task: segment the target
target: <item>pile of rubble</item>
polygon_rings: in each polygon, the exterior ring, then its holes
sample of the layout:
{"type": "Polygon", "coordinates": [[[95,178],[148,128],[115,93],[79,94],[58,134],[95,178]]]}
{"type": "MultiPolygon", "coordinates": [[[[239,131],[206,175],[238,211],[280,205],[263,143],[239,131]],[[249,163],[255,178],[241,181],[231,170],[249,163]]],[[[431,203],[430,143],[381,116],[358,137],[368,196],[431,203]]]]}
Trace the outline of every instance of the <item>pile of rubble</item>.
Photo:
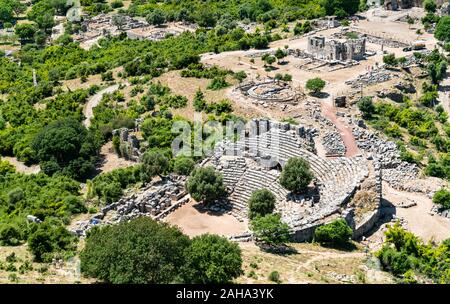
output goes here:
{"type": "Polygon", "coordinates": [[[368,153],[368,158],[374,160],[375,164],[380,166],[383,170],[382,178],[394,188],[403,190],[404,186],[407,181],[416,180],[419,176],[419,169],[416,165],[405,162],[400,159],[400,152],[394,142],[383,140],[371,132],[355,126],[353,129],[353,134],[356,140],[358,147],[368,153]]]}
{"type": "Polygon", "coordinates": [[[361,74],[355,79],[346,81],[345,84],[349,85],[352,89],[357,89],[361,87],[361,85],[366,86],[373,85],[379,83],[385,82],[391,80],[393,76],[396,77],[392,73],[387,70],[383,68],[379,68],[363,74],[361,74]]]}
{"type": "Polygon", "coordinates": [[[143,188],[137,193],[133,193],[120,199],[120,200],[102,208],[100,213],[94,215],[90,220],[77,222],[75,227],[70,231],[79,236],[85,236],[86,231],[94,226],[119,223],[124,221],[128,221],[141,216],[147,216],[156,220],[160,220],[179,207],[189,201],[189,197],[184,187],[185,181],[185,177],[181,176],[170,176],[162,180],[151,184],[143,188]]]}
{"type": "Polygon", "coordinates": [[[344,156],[346,152],[346,148],[341,136],[338,132],[327,132],[322,138],[322,144],[324,148],[326,151],[326,156],[344,156]]]}

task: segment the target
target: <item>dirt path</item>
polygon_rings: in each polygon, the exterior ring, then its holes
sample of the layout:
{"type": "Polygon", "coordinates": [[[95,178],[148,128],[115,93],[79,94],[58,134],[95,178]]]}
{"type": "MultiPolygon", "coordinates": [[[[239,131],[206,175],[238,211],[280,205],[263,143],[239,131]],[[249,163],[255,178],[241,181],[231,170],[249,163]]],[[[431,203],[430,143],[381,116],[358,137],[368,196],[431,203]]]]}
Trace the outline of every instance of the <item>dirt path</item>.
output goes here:
{"type": "Polygon", "coordinates": [[[93,108],[95,108],[100,102],[104,94],[111,93],[115,91],[119,88],[119,84],[117,84],[106,88],[100,91],[90,98],[88,102],[86,104],[83,110],[83,113],[86,118],[83,122],[83,123],[85,127],[89,127],[91,124],[90,119],[94,116],[93,112],[93,108]]]}
{"type": "Polygon", "coordinates": [[[297,267],[297,271],[300,271],[302,268],[309,269],[312,263],[317,262],[323,260],[337,259],[356,258],[363,258],[367,255],[363,252],[347,252],[343,253],[329,252],[306,251],[305,251],[300,252],[303,253],[310,253],[315,255],[310,259],[309,259],[304,263],[298,265],[297,267]]]}
{"type": "Polygon", "coordinates": [[[36,174],[40,172],[40,166],[38,165],[27,166],[22,162],[18,160],[14,157],[9,157],[5,156],[7,157],[1,157],[2,160],[6,160],[7,161],[14,166],[17,172],[27,174],[36,174]]]}
{"type": "Polygon", "coordinates": [[[358,148],[354,137],[352,133],[352,130],[336,116],[335,109],[330,105],[331,99],[326,100],[321,103],[322,107],[322,114],[327,118],[335,125],[343,140],[344,144],[346,148],[346,152],[345,157],[351,157],[359,153],[359,149],[358,148]]]}

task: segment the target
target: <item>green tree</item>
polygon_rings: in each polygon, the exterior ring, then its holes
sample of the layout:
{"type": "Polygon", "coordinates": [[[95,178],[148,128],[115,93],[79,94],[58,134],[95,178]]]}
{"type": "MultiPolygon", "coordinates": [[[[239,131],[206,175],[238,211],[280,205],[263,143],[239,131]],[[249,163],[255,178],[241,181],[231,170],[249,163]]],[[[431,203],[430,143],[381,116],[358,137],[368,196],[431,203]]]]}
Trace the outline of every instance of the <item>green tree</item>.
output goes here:
{"type": "Polygon", "coordinates": [[[449,42],[450,40],[450,15],[448,15],[440,18],[439,22],[437,23],[436,28],[434,34],[435,38],[441,41],[445,41],[449,42]]]}
{"type": "Polygon", "coordinates": [[[263,216],[272,213],[275,207],[276,199],[275,195],[267,189],[259,189],[261,190],[256,190],[252,192],[251,196],[248,203],[249,207],[249,214],[250,220],[258,216],[263,216]]]}
{"type": "Polygon", "coordinates": [[[195,111],[199,112],[203,111],[206,107],[206,102],[204,98],[204,94],[199,88],[196,92],[196,93],[193,100],[193,104],[195,111]]]}
{"type": "Polygon", "coordinates": [[[175,157],[174,168],[174,172],[181,175],[189,175],[194,169],[195,165],[195,161],[192,158],[188,157],[180,156],[176,158],[175,157]]]}
{"type": "Polygon", "coordinates": [[[187,190],[196,201],[201,201],[206,204],[210,203],[216,200],[225,196],[226,192],[223,182],[223,178],[221,174],[215,171],[214,167],[206,167],[202,168],[197,168],[193,170],[188,179],[186,185],[187,190]]]}
{"type": "Polygon", "coordinates": [[[256,238],[266,244],[274,246],[281,245],[289,241],[290,239],[290,231],[289,226],[285,223],[281,221],[280,215],[276,214],[267,214],[261,217],[257,217],[251,220],[250,226],[256,238]]]}
{"type": "Polygon", "coordinates": [[[159,26],[159,25],[163,24],[166,20],[166,18],[165,14],[162,10],[158,9],[156,9],[148,15],[146,19],[148,23],[159,26]]]}
{"type": "Polygon", "coordinates": [[[431,14],[436,12],[437,6],[436,2],[433,0],[426,0],[423,2],[423,6],[426,12],[431,14]]]}
{"type": "Polygon", "coordinates": [[[437,84],[446,77],[447,67],[447,63],[445,59],[437,62],[430,62],[427,66],[428,73],[431,78],[433,84],[437,84]]]}
{"type": "Polygon", "coordinates": [[[185,251],[185,263],[182,270],[183,276],[183,280],[185,283],[208,284],[221,284],[230,282],[242,273],[242,264],[241,251],[237,243],[231,242],[227,238],[216,235],[206,234],[193,238],[190,246],[185,251]]]}
{"type": "Polygon", "coordinates": [[[141,175],[141,180],[148,182],[155,176],[163,174],[168,171],[169,165],[169,160],[164,154],[159,151],[148,151],[142,156],[141,175]]]}
{"type": "Polygon", "coordinates": [[[13,17],[13,8],[10,1],[8,0],[0,0],[0,23],[3,23],[12,22],[14,18],[13,17]]]}
{"type": "Polygon", "coordinates": [[[41,262],[44,260],[44,255],[53,251],[53,245],[52,243],[50,234],[45,231],[41,229],[31,235],[28,240],[28,247],[29,251],[33,254],[36,261],[41,262]]]}
{"type": "Polygon", "coordinates": [[[314,240],[320,243],[334,246],[345,245],[350,239],[352,235],[352,230],[344,219],[337,219],[330,223],[319,227],[315,230],[314,235],[314,240]]]}
{"type": "Polygon", "coordinates": [[[325,81],[320,78],[312,78],[314,79],[309,79],[306,83],[306,89],[312,92],[312,94],[317,94],[321,92],[325,86],[326,85],[325,81]]]}
{"type": "Polygon", "coordinates": [[[172,227],[165,223],[157,222],[147,217],[141,217],[128,222],[123,222],[117,225],[113,225],[92,229],[88,234],[85,247],[80,254],[81,270],[85,275],[110,283],[119,284],[140,284],[171,283],[179,280],[180,270],[185,263],[184,253],[190,244],[190,240],[177,227],[172,227]]]}
{"type": "Polygon", "coordinates": [[[19,244],[22,238],[20,229],[15,225],[9,224],[4,224],[0,225],[0,245],[5,246],[14,246],[19,244]]]}
{"type": "Polygon", "coordinates": [[[450,209],[450,191],[444,188],[439,190],[433,195],[433,203],[439,205],[441,208],[446,209],[450,209]]]}
{"type": "Polygon", "coordinates": [[[20,24],[16,25],[15,30],[15,34],[22,40],[32,40],[37,30],[36,26],[34,24],[26,23],[22,23],[24,24],[20,24]]]}
{"type": "Polygon", "coordinates": [[[52,258],[52,253],[59,252],[69,251],[73,253],[76,248],[76,244],[75,243],[76,237],[71,234],[65,227],[54,225],[44,222],[39,225],[28,237],[28,250],[33,254],[34,258],[37,262],[50,262],[52,258]]]}
{"type": "Polygon", "coordinates": [[[278,48],[275,53],[275,56],[278,60],[279,63],[281,59],[285,58],[287,54],[286,53],[286,52],[279,48],[278,48]]]}
{"type": "Polygon", "coordinates": [[[374,105],[371,97],[370,97],[367,96],[362,98],[358,101],[357,105],[362,114],[363,118],[367,119],[372,117],[372,116],[375,112],[375,107],[374,105]]]}
{"type": "Polygon", "coordinates": [[[384,56],[383,57],[383,63],[387,65],[388,66],[396,66],[398,64],[398,60],[396,59],[395,54],[392,53],[384,56]]]}
{"type": "Polygon", "coordinates": [[[50,175],[58,171],[62,171],[68,175],[80,179],[84,178],[93,171],[95,159],[99,148],[99,142],[86,129],[80,122],[73,119],[63,119],[51,123],[40,131],[34,138],[32,142],[32,147],[35,152],[37,157],[41,164],[44,172],[50,175]]]}
{"type": "Polygon", "coordinates": [[[0,176],[6,176],[6,174],[13,173],[15,172],[15,167],[7,161],[4,161],[0,159],[0,176]]]}
{"type": "Polygon", "coordinates": [[[270,66],[277,60],[275,56],[269,55],[270,56],[265,56],[263,60],[264,60],[264,62],[270,66]]]}
{"type": "Polygon", "coordinates": [[[239,71],[234,74],[234,78],[238,80],[240,84],[243,80],[247,78],[247,73],[246,75],[245,71],[239,71]]]}
{"type": "Polygon", "coordinates": [[[408,15],[407,18],[408,27],[410,28],[412,24],[413,25],[415,23],[415,19],[411,17],[408,15]]]}
{"type": "Polygon", "coordinates": [[[298,157],[293,157],[288,160],[283,169],[280,178],[280,184],[285,188],[296,193],[304,193],[307,189],[308,186],[313,179],[314,175],[311,171],[309,164],[305,159],[298,157]]]}
{"type": "Polygon", "coordinates": [[[13,11],[16,16],[17,17],[26,10],[27,6],[25,4],[18,0],[9,0],[10,5],[13,11]]]}

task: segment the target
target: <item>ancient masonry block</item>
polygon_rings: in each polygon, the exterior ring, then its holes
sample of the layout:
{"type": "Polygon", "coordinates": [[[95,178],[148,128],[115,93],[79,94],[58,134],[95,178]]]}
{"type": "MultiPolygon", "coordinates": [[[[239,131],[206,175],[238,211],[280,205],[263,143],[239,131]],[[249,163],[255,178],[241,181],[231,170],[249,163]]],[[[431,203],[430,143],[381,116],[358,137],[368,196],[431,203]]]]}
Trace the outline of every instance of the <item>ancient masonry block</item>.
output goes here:
{"type": "Polygon", "coordinates": [[[331,39],[327,40],[322,36],[312,36],[308,38],[308,42],[307,51],[311,54],[313,54],[316,58],[331,61],[343,61],[362,60],[366,52],[366,42],[365,38],[346,40],[331,39]]]}

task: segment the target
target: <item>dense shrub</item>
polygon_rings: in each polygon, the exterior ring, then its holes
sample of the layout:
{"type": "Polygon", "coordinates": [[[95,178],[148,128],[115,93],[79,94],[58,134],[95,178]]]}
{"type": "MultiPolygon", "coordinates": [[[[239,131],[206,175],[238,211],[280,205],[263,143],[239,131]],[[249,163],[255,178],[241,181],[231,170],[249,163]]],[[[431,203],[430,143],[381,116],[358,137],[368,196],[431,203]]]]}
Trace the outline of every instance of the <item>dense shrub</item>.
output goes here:
{"type": "Polygon", "coordinates": [[[211,90],[219,90],[228,87],[230,84],[226,81],[224,77],[214,77],[211,82],[208,86],[207,88],[211,90]]]}
{"type": "Polygon", "coordinates": [[[438,205],[442,208],[445,209],[449,209],[450,207],[450,191],[446,189],[439,189],[433,196],[433,203],[438,205]]]}
{"type": "Polygon", "coordinates": [[[252,192],[251,196],[248,202],[249,208],[249,215],[250,219],[254,218],[257,216],[263,216],[272,213],[275,207],[276,199],[275,195],[267,189],[261,189],[252,192]]]}
{"type": "Polygon", "coordinates": [[[124,189],[141,181],[141,166],[132,166],[134,167],[122,168],[116,169],[110,172],[101,174],[95,177],[92,181],[90,191],[90,196],[97,197],[103,202],[108,204],[118,200],[122,195],[124,189]]]}
{"type": "Polygon", "coordinates": [[[196,201],[200,201],[206,204],[210,203],[226,195],[226,191],[225,187],[223,183],[223,178],[221,174],[215,171],[214,167],[206,167],[202,168],[197,168],[193,170],[188,179],[186,185],[187,190],[196,201]]]}
{"type": "Polygon", "coordinates": [[[450,258],[449,241],[445,239],[440,245],[433,245],[432,243],[424,244],[420,239],[410,232],[405,230],[397,223],[393,226],[388,226],[385,233],[386,239],[382,249],[377,252],[377,257],[379,258],[384,269],[391,272],[396,276],[401,277],[408,277],[411,272],[415,272],[420,273],[437,283],[441,283],[446,284],[450,283],[450,278],[448,275],[449,266],[448,259],[450,258]]]}
{"type": "Polygon", "coordinates": [[[181,175],[189,175],[194,169],[195,165],[195,161],[192,158],[180,156],[176,158],[175,157],[174,166],[174,172],[181,175]]]}
{"type": "Polygon", "coordinates": [[[177,228],[171,227],[164,223],[156,222],[146,217],[142,217],[131,221],[91,230],[87,238],[85,247],[80,254],[81,270],[84,274],[106,282],[118,284],[127,283],[141,284],[156,283],[168,283],[179,281],[180,269],[185,263],[184,252],[190,245],[190,240],[177,228]]]}
{"type": "Polygon", "coordinates": [[[314,233],[314,240],[320,243],[334,246],[338,246],[345,245],[350,239],[352,235],[352,230],[344,219],[339,219],[327,224],[326,224],[317,228],[314,233]]]}
{"type": "Polygon", "coordinates": [[[282,171],[280,178],[280,184],[288,190],[298,193],[302,193],[306,191],[308,186],[312,180],[314,176],[310,169],[309,163],[305,159],[301,158],[290,158],[285,165],[282,171]]]}
{"type": "Polygon", "coordinates": [[[183,267],[183,281],[188,283],[207,284],[229,283],[235,278],[239,276],[242,272],[242,265],[241,250],[237,244],[228,240],[227,238],[215,235],[205,234],[193,238],[190,246],[185,251],[185,263],[183,267]]]}
{"type": "Polygon", "coordinates": [[[34,258],[37,262],[49,262],[52,260],[53,254],[67,251],[73,253],[76,248],[76,237],[67,231],[65,227],[52,225],[45,223],[40,223],[28,238],[28,249],[33,254],[34,258]]]}
{"type": "Polygon", "coordinates": [[[289,241],[290,237],[290,233],[289,226],[285,223],[281,221],[280,215],[276,214],[269,214],[259,217],[252,219],[250,223],[251,229],[258,240],[266,244],[274,246],[281,245],[289,241]]]}

